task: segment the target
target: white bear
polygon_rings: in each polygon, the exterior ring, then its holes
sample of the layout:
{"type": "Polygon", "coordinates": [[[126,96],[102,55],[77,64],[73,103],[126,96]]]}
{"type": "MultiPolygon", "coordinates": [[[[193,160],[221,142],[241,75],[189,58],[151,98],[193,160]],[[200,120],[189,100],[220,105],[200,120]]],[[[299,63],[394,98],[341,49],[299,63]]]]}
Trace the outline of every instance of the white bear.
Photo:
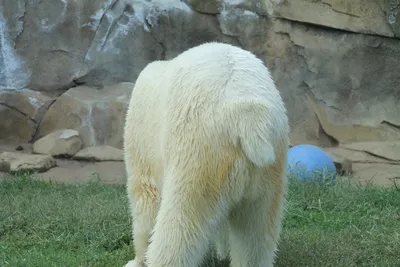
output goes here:
{"type": "Polygon", "coordinates": [[[133,237],[136,256],[134,260],[129,261],[126,266],[143,267],[196,267],[200,265],[211,245],[215,244],[220,257],[229,256],[233,267],[273,267],[280,233],[285,201],[287,152],[289,143],[289,127],[286,109],[280,94],[276,88],[269,72],[263,62],[250,52],[229,44],[210,42],[191,48],[170,60],[152,62],[143,69],[136,82],[127,111],[124,133],[124,152],[127,175],[127,189],[133,221],[133,237]]]}

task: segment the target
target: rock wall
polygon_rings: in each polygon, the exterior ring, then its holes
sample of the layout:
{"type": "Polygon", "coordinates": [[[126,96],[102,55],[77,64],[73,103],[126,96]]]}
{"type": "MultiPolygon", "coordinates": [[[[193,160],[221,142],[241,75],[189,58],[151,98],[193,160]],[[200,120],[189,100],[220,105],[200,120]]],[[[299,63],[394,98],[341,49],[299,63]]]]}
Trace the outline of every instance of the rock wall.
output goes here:
{"type": "Polygon", "coordinates": [[[271,71],[288,107],[292,131],[292,144],[308,142],[328,146],[342,142],[400,140],[400,59],[399,22],[400,4],[398,0],[189,0],[94,0],[88,1],[56,0],[0,1],[0,140],[33,141],[55,130],[63,128],[77,129],[82,135],[84,146],[101,145],[121,146],[123,117],[133,84],[141,70],[152,60],[171,58],[188,48],[207,41],[228,42],[250,50],[262,58],[271,71]]]}

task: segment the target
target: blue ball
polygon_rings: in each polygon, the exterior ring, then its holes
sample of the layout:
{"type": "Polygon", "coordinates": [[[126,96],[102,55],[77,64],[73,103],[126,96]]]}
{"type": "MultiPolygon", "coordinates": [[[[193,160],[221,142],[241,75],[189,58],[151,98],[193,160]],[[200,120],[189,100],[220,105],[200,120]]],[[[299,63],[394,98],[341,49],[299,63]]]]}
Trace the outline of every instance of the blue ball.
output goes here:
{"type": "Polygon", "coordinates": [[[336,183],[336,169],[333,161],[327,153],[318,147],[313,145],[303,144],[292,147],[288,150],[288,172],[289,176],[294,176],[299,180],[303,182],[310,181],[318,181],[331,182],[336,183]]]}

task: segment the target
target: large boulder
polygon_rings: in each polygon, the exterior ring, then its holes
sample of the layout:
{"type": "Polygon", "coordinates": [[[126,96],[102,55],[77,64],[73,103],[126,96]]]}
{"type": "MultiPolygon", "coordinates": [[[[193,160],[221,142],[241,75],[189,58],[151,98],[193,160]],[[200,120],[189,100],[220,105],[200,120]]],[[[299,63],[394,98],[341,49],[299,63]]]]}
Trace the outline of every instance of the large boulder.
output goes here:
{"type": "Polygon", "coordinates": [[[70,157],[76,154],[80,150],[82,146],[82,142],[80,137],[78,131],[69,129],[62,129],[51,133],[43,137],[36,141],[33,145],[33,152],[39,154],[47,154],[56,157],[70,157]]]}
{"type": "Polygon", "coordinates": [[[130,97],[134,84],[130,83],[122,83],[111,86],[101,88],[82,86],[72,88],[59,97],[47,111],[38,129],[37,137],[40,138],[56,130],[65,129],[73,129],[78,131],[82,141],[83,147],[102,145],[110,145],[118,148],[122,148],[125,115],[130,97]]]}
{"type": "Polygon", "coordinates": [[[1,49],[4,53],[0,53],[0,88],[20,88],[27,87],[37,90],[56,90],[70,87],[80,75],[80,70],[83,66],[86,54],[105,11],[109,8],[113,1],[103,0],[93,0],[88,2],[65,0],[66,1],[40,0],[12,0],[14,1],[0,1],[0,21],[1,49]]]}
{"type": "Polygon", "coordinates": [[[43,117],[46,110],[54,100],[51,98],[39,92],[28,89],[24,89],[20,90],[0,90],[0,138],[2,141],[16,143],[23,142],[25,143],[31,141],[35,134],[38,125],[43,117]]]}
{"type": "Polygon", "coordinates": [[[318,28],[312,28],[301,25],[297,25],[290,23],[276,23],[276,29],[286,34],[296,47],[297,53],[304,59],[302,64],[304,75],[298,82],[298,91],[304,98],[301,104],[311,109],[325,133],[340,142],[347,142],[399,140],[400,136],[400,118],[399,113],[400,91],[396,89],[395,81],[400,80],[400,72],[391,71],[399,66],[397,59],[400,55],[400,47],[398,41],[380,37],[331,31],[324,31],[318,28]]]}

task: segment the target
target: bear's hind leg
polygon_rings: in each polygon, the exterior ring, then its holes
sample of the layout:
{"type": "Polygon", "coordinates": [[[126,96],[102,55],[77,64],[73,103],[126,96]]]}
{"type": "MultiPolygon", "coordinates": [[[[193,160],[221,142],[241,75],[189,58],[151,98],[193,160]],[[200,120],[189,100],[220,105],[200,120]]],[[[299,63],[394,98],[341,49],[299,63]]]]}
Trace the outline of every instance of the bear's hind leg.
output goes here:
{"type": "Polygon", "coordinates": [[[151,234],[154,226],[158,208],[158,192],[154,180],[146,173],[150,172],[143,172],[143,169],[137,168],[141,165],[136,164],[133,171],[128,171],[127,189],[130,205],[133,224],[132,225],[133,241],[135,253],[135,259],[129,262],[126,267],[146,267],[146,258],[145,258],[148,247],[151,234]]]}
{"type": "Polygon", "coordinates": [[[205,182],[205,177],[197,177],[194,175],[178,176],[180,175],[166,175],[164,182],[160,207],[157,217],[156,223],[147,254],[148,264],[149,267],[198,267],[203,261],[206,255],[214,235],[215,235],[222,221],[227,218],[228,210],[227,204],[223,202],[218,188],[205,182]]]}
{"type": "Polygon", "coordinates": [[[282,184],[279,188],[274,188],[270,194],[252,202],[245,202],[238,205],[233,211],[230,216],[230,243],[231,249],[230,254],[232,267],[272,267],[274,264],[277,245],[281,227],[282,208],[284,195],[282,184]]]}
{"type": "Polygon", "coordinates": [[[215,240],[215,248],[217,256],[219,260],[224,260],[229,258],[229,252],[230,248],[229,247],[229,225],[227,222],[222,224],[219,230],[215,240]]]}

